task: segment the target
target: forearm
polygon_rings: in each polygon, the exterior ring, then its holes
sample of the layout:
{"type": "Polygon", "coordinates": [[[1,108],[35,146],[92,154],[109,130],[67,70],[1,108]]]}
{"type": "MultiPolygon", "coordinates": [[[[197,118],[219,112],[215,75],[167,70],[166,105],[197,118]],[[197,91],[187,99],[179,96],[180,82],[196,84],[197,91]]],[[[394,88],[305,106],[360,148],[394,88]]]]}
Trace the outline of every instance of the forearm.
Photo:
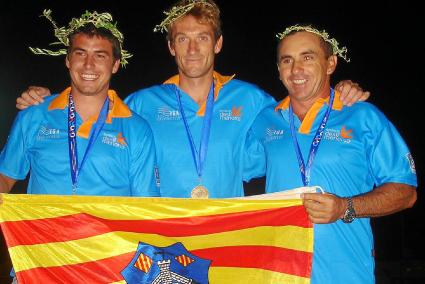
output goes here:
{"type": "Polygon", "coordinates": [[[383,216],[395,213],[413,206],[417,199],[416,188],[407,184],[393,183],[387,183],[363,195],[357,196],[353,198],[353,203],[357,218],[358,217],[376,217],[383,216]]]}
{"type": "Polygon", "coordinates": [[[12,188],[16,181],[16,180],[13,179],[2,174],[0,174],[0,193],[6,193],[10,192],[11,188],[12,188]]]}

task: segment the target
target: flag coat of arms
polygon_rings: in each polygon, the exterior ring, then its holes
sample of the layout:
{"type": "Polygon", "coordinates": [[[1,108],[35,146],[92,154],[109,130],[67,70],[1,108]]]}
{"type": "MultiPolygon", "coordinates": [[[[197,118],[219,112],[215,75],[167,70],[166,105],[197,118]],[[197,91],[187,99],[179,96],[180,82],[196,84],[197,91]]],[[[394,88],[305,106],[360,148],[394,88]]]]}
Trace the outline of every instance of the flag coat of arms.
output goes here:
{"type": "Polygon", "coordinates": [[[310,283],[313,243],[313,229],[300,199],[280,200],[191,199],[118,197],[31,195],[1,194],[3,202],[0,206],[0,223],[19,283],[152,283],[156,284],[167,283],[310,283]]]}

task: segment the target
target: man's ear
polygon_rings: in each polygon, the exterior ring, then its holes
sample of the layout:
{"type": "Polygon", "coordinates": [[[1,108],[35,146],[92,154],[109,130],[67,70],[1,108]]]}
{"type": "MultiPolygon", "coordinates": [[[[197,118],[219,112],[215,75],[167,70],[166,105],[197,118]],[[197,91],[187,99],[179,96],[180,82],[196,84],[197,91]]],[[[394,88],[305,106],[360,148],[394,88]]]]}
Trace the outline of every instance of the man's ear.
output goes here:
{"type": "Polygon", "coordinates": [[[337,57],[336,55],[332,55],[327,59],[328,63],[327,72],[326,71],[327,75],[329,75],[333,74],[336,68],[337,64],[337,57]]]}
{"type": "Polygon", "coordinates": [[[169,51],[172,56],[175,56],[175,51],[173,45],[173,43],[172,42],[168,40],[168,45],[169,51]]]}
{"type": "Polygon", "coordinates": [[[215,54],[217,54],[221,51],[223,43],[223,36],[221,35],[218,39],[215,44],[214,49],[215,54]]]}
{"type": "Polygon", "coordinates": [[[68,55],[69,57],[68,53],[65,58],[65,63],[68,69],[69,69],[70,65],[68,55]]]}
{"type": "Polygon", "coordinates": [[[119,69],[120,64],[120,60],[118,58],[114,63],[112,71],[112,74],[115,74],[119,69]]]}

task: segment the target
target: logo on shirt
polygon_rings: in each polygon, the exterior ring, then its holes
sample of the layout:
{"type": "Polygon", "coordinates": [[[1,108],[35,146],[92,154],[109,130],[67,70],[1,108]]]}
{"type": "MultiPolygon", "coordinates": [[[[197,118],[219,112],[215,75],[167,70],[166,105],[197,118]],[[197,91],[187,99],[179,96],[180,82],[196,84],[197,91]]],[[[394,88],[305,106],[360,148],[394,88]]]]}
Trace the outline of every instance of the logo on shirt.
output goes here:
{"type": "Polygon", "coordinates": [[[412,156],[410,152],[406,154],[406,157],[409,163],[410,167],[411,170],[413,174],[416,174],[416,170],[414,161],[412,156]]]}
{"type": "Polygon", "coordinates": [[[345,139],[352,139],[352,130],[346,130],[344,125],[341,129],[340,134],[341,137],[345,139]]]}
{"type": "Polygon", "coordinates": [[[220,110],[219,113],[220,120],[231,121],[241,121],[242,113],[242,106],[239,107],[233,106],[231,110],[227,109],[228,110],[220,110]]]}
{"type": "Polygon", "coordinates": [[[125,149],[127,146],[126,138],[123,136],[121,132],[116,135],[111,133],[103,133],[102,139],[102,143],[108,145],[112,146],[116,148],[125,149]]]}
{"type": "Polygon", "coordinates": [[[51,128],[47,127],[49,126],[41,126],[38,132],[37,136],[37,140],[54,139],[58,139],[59,137],[60,131],[59,129],[51,128]]]}
{"type": "Polygon", "coordinates": [[[267,142],[275,140],[278,140],[282,138],[284,133],[284,132],[282,129],[268,128],[265,131],[265,141],[267,142]]]}
{"type": "Polygon", "coordinates": [[[157,119],[158,121],[171,120],[180,120],[181,117],[179,111],[170,109],[166,106],[165,106],[157,109],[157,119]]]}
{"type": "Polygon", "coordinates": [[[339,129],[333,129],[329,128],[325,129],[323,136],[323,139],[340,142],[346,143],[350,143],[353,138],[353,131],[352,129],[348,129],[344,126],[342,126],[342,128],[338,130],[339,129]]]}

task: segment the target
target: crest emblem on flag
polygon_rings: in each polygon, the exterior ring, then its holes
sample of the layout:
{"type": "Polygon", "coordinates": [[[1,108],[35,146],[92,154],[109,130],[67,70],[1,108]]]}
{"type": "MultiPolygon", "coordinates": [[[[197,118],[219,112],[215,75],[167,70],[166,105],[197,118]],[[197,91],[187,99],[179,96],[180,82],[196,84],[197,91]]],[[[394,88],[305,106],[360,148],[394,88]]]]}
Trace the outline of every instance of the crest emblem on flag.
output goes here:
{"type": "Polygon", "coordinates": [[[193,283],[208,283],[208,272],[211,262],[210,260],[204,259],[191,254],[180,242],[174,244],[166,247],[157,247],[143,242],[139,242],[137,250],[132,259],[125,269],[120,273],[128,284],[139,283],[165,284],[172,283],[181,283],[186,284],[193,283]]]}

